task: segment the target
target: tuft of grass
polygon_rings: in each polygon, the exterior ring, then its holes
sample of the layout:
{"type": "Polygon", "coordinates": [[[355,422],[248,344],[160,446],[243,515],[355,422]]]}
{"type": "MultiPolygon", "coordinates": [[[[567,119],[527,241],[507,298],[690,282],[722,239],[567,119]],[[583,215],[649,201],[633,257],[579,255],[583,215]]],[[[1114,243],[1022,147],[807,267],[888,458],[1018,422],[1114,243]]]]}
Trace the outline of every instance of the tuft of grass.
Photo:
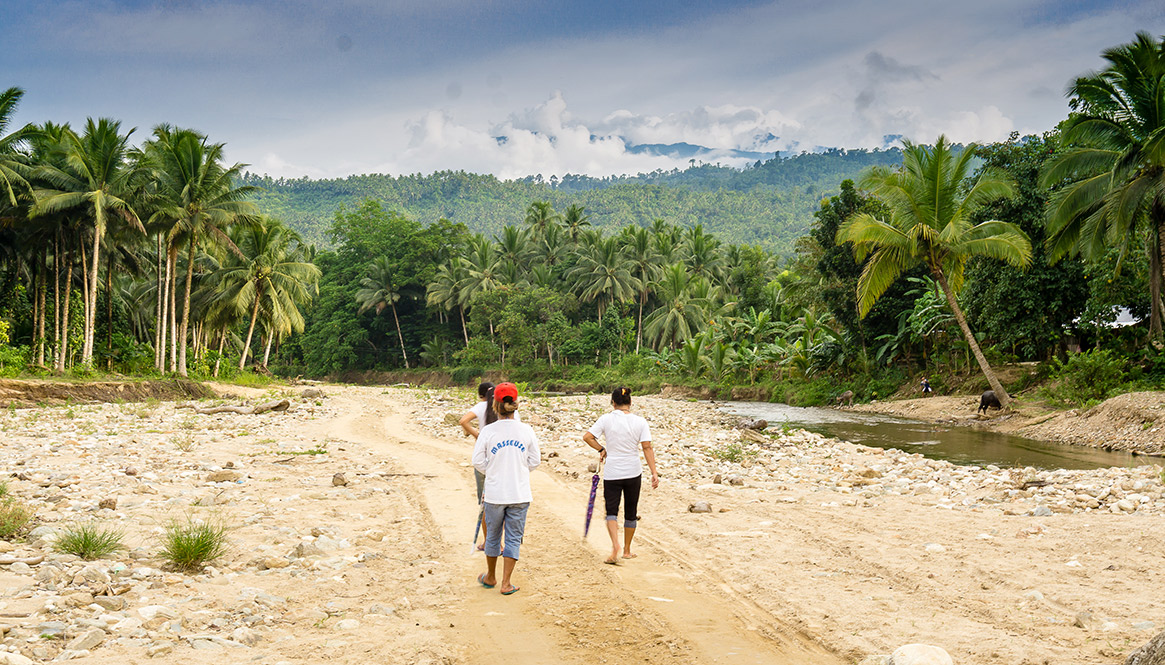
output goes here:
{"type": "Polygon", "coordinates": [[[162,548],[160,555],[174,566],[182,570],[193,571],[201,569],[204,564],[224,554],[226,550],[228,527],[219,516],[206,520],[197,520],[189,514],[184,521],[173,521],[165,529],[162,539],[162,548]]]}
{"type": "Polygon", "coordinates": [[[197,446],[193,435],[189,433],[184,433],[182,434],[177,434],[171,437],[171,441],[181,452],[191,452],[197,446]]]}
{"type": "Polygon", "coordinates": [[[9,490],[8,486],[7,481],[0,481],[0,499],[9,495],[9,490]]]}
{"type": "Polygon", "coordinates": [[[66,527],[59,535],[53,546],[59,552],[72,554],[86,560],[99,559],[123,548],[124,532],[114,527],[108,527],[93,523],[81,523],[66,527]]]}
{"type": "Polygon", "coordinates": [[[739,442],[728,442],[722,446],[711,451],[711,456],[717,459],[733,463],[741,463],[747,458],[757,456],[757,451],[746,448],[739,442]]]}
{"type": "Polygon", "coordinates": [[[6,495],[0,498],[0,539],[9,539],[22,533],[27,527],[35,515],[35,510],[29,507],[12,496],[6,495]]]}

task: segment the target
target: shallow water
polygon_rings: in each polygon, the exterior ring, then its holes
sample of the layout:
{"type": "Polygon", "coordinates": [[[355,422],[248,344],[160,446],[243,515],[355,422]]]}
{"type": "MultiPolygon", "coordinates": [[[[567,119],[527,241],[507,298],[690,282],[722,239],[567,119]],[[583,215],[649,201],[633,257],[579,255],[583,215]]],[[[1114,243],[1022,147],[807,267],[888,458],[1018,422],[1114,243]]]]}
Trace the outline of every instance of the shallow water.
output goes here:
{"type": "Polygon", "coordinates": [[[1049,469],[1090,469],[1117,466],[1123,467],[1147,464],[1165,464],[1161,458],[1140,456],[1094,448],[1047,442],[967,427],[942,425],[884,415],[817,407],[796,407],[779,403],[747,402],[726,402],[719,405],[723,411],[749,418],[762,418],[775,426],[785,423],[829,436],[869,446],[897,449],[959,464],[967,464],[1030,467],[1049,469]]]}

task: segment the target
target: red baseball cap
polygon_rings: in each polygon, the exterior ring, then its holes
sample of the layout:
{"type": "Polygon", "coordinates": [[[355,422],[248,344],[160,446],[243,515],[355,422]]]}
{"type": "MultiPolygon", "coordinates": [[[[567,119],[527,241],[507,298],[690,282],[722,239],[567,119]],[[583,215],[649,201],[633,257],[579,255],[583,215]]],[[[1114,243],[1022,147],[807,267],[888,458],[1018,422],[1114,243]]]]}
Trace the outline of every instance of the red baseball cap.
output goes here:
{"type": "Polygon", "coordinates": [[[516,401],[518,397],[518,392],[515,384],[508,382],[504,382],[497,385],[494,390],[494,399],[499,401],[504,399],[507,396],[516,401]]]}

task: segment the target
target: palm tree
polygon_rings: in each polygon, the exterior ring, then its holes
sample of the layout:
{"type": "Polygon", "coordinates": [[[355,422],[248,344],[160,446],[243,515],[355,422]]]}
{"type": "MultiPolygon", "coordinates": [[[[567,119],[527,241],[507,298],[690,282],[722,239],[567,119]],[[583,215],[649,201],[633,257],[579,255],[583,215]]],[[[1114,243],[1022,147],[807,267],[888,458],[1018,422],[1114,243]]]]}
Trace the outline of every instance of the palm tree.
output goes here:
{"type": "Polygon", "coordinates": [[[530,228],[533,233],[535,239],[539,239],[544,236],[548,228],[556,226],[562,218],[559,214],[555,212],[551,203],[542,201],[532,202],[527,209],[527,213],[525,218],[525,222],[530,228]]]}
{"type": "Polygon", "coordinates": [[[687,272],[683,264],[676,263],[663,269],[657,289],[658,297],[663,303],[645,320],[644,330],[656,349],[673,348],[691,338],[702,330],[713,304],[703,297],[692,296],[692,288],[695,283],[705,281],[701,279],[693,280],[687,272]]]}
{"type": "Polygon", "coordinates": [[[532,250],[531,231],[527,229],[520,229],[510,224],[503,227],[501,236],[497,238],[500,258],[504,261],[509,261],[521,270],[526,266],[526,260],[530,255],[532,250]]]}
{"type": "Polygon", "coordinates": [[[375,258],[369,268],[369,275],[361,280],[361,288],[356,295],[356,299],[360,306],[359,313],[375,307],[377,316],[386,308],[391,308],[402,351],[405,367],[409,369],[409,363],[399,319],[397,315],[396,304],[402,297],[400,286],[401,281],[396,274],[397,270],[387,257],[375,258]]]}
{"type": "Polygon", "coordinates": [[[242,347],[238,369],[245,367],[255,329],[261,318],[265,318],[268,334],[303,330],[304,320],[299,307],[310,302],[316,290],[321,273],[318,267],[303,260],[300,237],[277,220],[267,219],[257,224],[240,225],[233,228],[230,247],[235,249],[226,255],[223,267],[212,274],[210,285],[218,294],[217,299],[239,319],[249,315],[248,333],[242,347]]]}
{"type": "Polygon", "coordinates": [[[26,166],[20,158],[19,151],[35,131],[35,127],[29,124],[8,134],[5,134],[24,92],[21,88],[13,87],[0,92],[0,195],[4,195],[13,208],[17,205],[17,192],[29,190],[29,185],[23,174],[27,173],[26,166]]]}
{"type": "Polygon", "coordinates": [[[461,287],[467,276],[464,260],[456,256],[445,264],[439,266],[433,280],[427,287],[426,301],[428,305],[440,307],[447,311],[451,311],[455,305],[459,312],[465,342],[467,346],[469,342],[464,313],[464,304],[461,298],[461,287]]]}
{"type": "Polygon", "coordinates": [[[944,135],[939,137],[933,149],[904,141],[902,168],[895,170],[876,166],[864,180],[862,185],[887,203],[892,213],[888,221],[878,220],[868,213],[855,215],[838,229],[837,243],[852,242],[858,262],[869,258],[857,283],[859,313],[863,318],[897,278],[918,264],[925,265],[940,285],[948,303],[983,372],[1004,407],[1011,400],[984,357],[955,296],[962,287],[965,263],[974,256],[997,258],[1024,269],[1031,261],[1031,245],[1026,235],[1014,224],[993,220],[971,225],[972,214],[986,203],[1013,195],[1016,186],[1010,178],[996,171],[984,171],[976,181],[967,183],[977,145],[969,145],[956,157],[944,135]]]}
{"type": "Polygon", "coordinates": [[[81,137],[71,131],[62,132],[62,165],[44,164],[35,169],[36,176],[49,183],[49,187],[38,191],[33,216],[78,210],[92,214],[93,236],[85,303],[85,328],[82,351],[82,364],[91,367],[96,316],[97,280],[101,243],[106,234],[111,215],[116,215],[144,235],[144,229],[136,213],[125,199],[133,173],[126,159],[129,151],[128,142],[132,129],[124,135],[120,133],[120,122],[105,118],[95,121],[90,118],[81,137]]]}
{"type": "Polygon", "coordinates": [[[597,301],[599,323],[601,323],[605,307],[610,303],[631,300],[641,287],[641,281],[631,273],[622,257],[616,238],[600,238],[595,243],[580,252],[577,263],[568,275],[576,284],[581,299],[586,302],[597,301]]]}
{"type": "Polygon", "coordinates": [[[563,224],[572,243],[577,243],[581,232],[586,228],[591,226],[590,218],[585,211],[585,207],[575,204],[571,204],[567,209],[562,219],[563,224]]]}
{"type": "Polygon", "coordinates": [[[1103,70],[1078,78],[1068,89],[1071,107],[1079,111],[1065,123],[1062,140],[1071,147],[1048,162],[1041,175],[1041,184],[1048,188],[1070,181],[1052,194],[1047,214],[1048,244],[1052,260],[1077,251],[1087,258],[1098,258],[1110,247],[1118,247],[1123,262],[1133,240],[1141,236],[1141,229],[1147,227],[1151,308],[1150,337],[1159,340],[1165,330],[1165,308],[1162,303],[1163,249],[1165,238],[1165,38],[1160,41],[1141,31],[1133,42],[1104,51],[1103,57],[1110,64],[1103,70]]]}
{"type": "Polygon", "coordinates": [[[684,259],[693,275],[706,277],[711,280],[715,280],[720,274],[720,259],[718,249],[720,243],[714,236],[705,232],[701,223],[689,228],[684,237],[684,259]]]}
{"type": "Polygon", "coordinates": [[[244,199],[255,191],[256,187],[235,185],[246,165],[238,163],[226,168],[222,162],[224,144],[210,144],[206,136],[194,130],[176,128],[165,124],[155,127],[154,138],[146,145],[146,152],[157,168],[157,199],[152,219],[167,220],[170,226],[168,236],[172,266],[175,247],[183,235],[188,243],[187,264],[182,321],[176,337],[179,341],[177,371],[182,376],[187,376],[186,342],[190,319],[190,297],[195,264],[195,255],[200,241],[208,237],[231,248],[235,247],[227,232],[230,226],[236,224],[254,224],[258,222],[258,207],[244,199]]]}
{"type": "Polygon", "coordinates": [[[639,352],[641,345],[643,326],[643,311],[648,296],[661,270],[661,258],[655,250],[650,232],[644,227],[626,227],[621,235],[626,257],[633,267],[632,272],[640,282],[637,323],[636,346],[635,353],[639,352]]]}

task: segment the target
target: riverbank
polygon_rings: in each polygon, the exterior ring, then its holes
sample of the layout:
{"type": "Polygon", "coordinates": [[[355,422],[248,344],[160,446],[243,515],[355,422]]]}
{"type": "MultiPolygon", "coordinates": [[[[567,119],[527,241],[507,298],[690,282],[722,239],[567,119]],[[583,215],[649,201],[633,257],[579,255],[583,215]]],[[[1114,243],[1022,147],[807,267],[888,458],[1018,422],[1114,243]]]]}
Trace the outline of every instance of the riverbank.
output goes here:
{"type": "Polygon", "coordinates": [[[203,665],[224,661],[365,663],[383,653],[415,663],[593,662],[595,652],[626,663],[854,663],[918,641],[943,647],[958,663],[1117,663],[1165,625],[1158,597],[1165,575],[1154,535],[1165,528],[1165,486],[1154,468],[1065,472],[962,466],[856,445],[797,430],[745,434],[711,404],[637,397],[634,409],[649,419],[663,483],[642,497],[637,559],[604,567],[605,535],[597,519],[584,542],[581,524],[595,456],[580,442],[581,432],[610,407],[605,395],[525,399],[521,412],[542,438],[543,465],[533,473],[534,500],[516,581],[523,591],[506,599],[473,583],[482,564],[468,544],[474,513],[468,442],[454,422],[475,399],[468,390],[322,386],[322,395],[289,388],[235,390],[255,402],[280,397],[291,402],[286,413],[203,415],[169,402],[42,407],[0,413],[5,440],[0,459],[12,495],[36,509],[40,528],[0,555],[40,562],[0,568],[0,621],[4,647],[38,661],[71,655],[96,663],[163,662],[203,665]],[[171,570],[158,555],[157,533],[169,520],[189,515],[229,519],[231,547],[225,556],[195,574],[171,570]],[[52,550],[52,541],[64,525],[90,519],[124,528],[129,549],[102,561],[84,562],[52,550]],[[702,501],[712,512],[689,512],[702,501]]]}
{"type": "Polygon", "coordinates": [[[852,410],[911,418],[929,422],[974,427],[1046,441],[1155,455],[1165,455],[1165,391],[1147,391],[1117,395],[1089,409],[1058,410],[1038,401],[1021,399],[1014,402],[1012,408],[1002,412],[991,408],[985,416],[977,414],[979,396],[941,396],[889,401],[876,401],[852,406],[852,410]]]}

